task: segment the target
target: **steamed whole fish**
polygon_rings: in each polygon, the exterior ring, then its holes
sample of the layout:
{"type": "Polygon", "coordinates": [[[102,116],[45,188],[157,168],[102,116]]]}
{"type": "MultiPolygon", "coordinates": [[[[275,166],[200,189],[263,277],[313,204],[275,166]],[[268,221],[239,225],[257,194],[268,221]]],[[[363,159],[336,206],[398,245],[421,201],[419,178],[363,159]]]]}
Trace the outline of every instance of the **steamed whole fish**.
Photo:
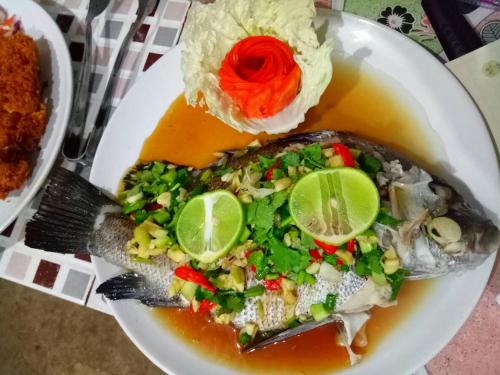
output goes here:
{"type": "Polygon", "coordinates": [[[254,350],[332,322],[337,322],[340,343],[346,347],[353,363],[360,358],[349,348],[355,336],[369,319],[369,311],[374,306],[386,307],[394,304],[404,278],[429,278],[476,267],[500,247],[500,233],[493,223],[465,203],[462,197],[450,186],[387,148],[345,133],[323,131],[279,139],[261,147],[253,144],[246,149],[222,155],[218,163],[202,171],[158,162],[136,166],[124,177],[124,191],[117,196],[120,204],[81,178],[60,168],[51,179],[38,211],[26,229],[26,244],[32,247],[63,253],[89,253],[130,271],[103,283],[97,290],[110,299],[136,299],[149,306],[191,307],[196,311],[209,312],[217,323],[231,324],[240,330],[240,342],[244,350],[254,350]],[[316,241],[295,227],[286,203],[290,192],[301,177],[313,171],[353,164],[370,175],[378,189],[382,208],[376,221],[369,230],[344,245],[336,247],[316,241]],[[186,254],[176,241],[175,224],[187,201],[200,193],[223,188],[237,194],[246,212],[245,233],[228,253],[210,264],[200,263],[186,254]]]}

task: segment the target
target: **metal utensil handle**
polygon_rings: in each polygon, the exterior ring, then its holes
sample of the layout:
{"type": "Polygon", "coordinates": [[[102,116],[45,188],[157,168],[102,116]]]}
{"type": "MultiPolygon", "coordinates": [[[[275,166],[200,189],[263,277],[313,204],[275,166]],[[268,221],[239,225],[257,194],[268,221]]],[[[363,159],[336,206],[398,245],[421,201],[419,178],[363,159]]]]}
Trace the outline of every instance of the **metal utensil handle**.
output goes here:
{"type": "Polygon", "coordinates": [[[123,60],[126,55],[131,40],[138,30],[147,15],[146,2],[139,2],[138,16],[125,37],[116,58],[103,96],[103,100],[96,119],[95,124],[89,136],[86,148],[82,156],[83,156],[81,162],[86,165],[91,165],[94,158],[99,143],[110,116],[112,105],[112,95],[119,77],[119,69],[123,60]]]}
{"type": "Polygon", "coordinates": [[[66,135],[62,151],[64,156],[68,159],[78,159],[81,155],[84,149],[84,144],[82,141],[82,135],[84,130],[89,101],[89,91],[91,67],[92,39],[92,29],[91,20],[87,20],[85,30],[85,42],[83,58],[82,58],[72,110],[72,114],[69,122],[70,126],[66,135]]]}

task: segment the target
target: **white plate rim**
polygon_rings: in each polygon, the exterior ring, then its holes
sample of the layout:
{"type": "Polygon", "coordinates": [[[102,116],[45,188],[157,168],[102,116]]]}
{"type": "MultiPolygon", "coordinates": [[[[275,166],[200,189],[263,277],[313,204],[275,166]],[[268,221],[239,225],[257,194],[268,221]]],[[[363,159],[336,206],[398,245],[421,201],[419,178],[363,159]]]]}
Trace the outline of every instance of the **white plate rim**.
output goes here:
{"type": "MultiPolygon", "coordinates": [[[[478,122],[484,124],[476,129],[486,138],[490,140],[489,144],[485,146],[495,155],[490,136],[488,133],[483,120],[470,96],[461,85],[442,64],[438,62],[436,58],[418,44],[409,41],[408,38],[395,31],[381,25],[371,20],[358,16],[342,13],[340,17],[353,21],[364,23],[376,28],[407,45],[411,44],[413,49],[419,53],[425,60],[434,65],[435,69],[440,69],[442,74],[447,77],[448,82],[456,87],[454,88],[462,92],[462,99],[470,106],[477,109],[475,115],[478,122]]],[[[485,287],[495,260],[495,255],[493,255],[481,266],[482,274],[478,282],[478,287],[473,296],[469,295],[469,299],[472,303],[469,304],[467,309],[461,311],[455,325],[450,331],[454,331],[440,340],[439,344],[434,345],[434,350],[428,351],[424,358],[408,367],[408,373],[416,370],[424,365],[444,347],[450,341],[466,320],[476,305],[485,287]]],[[[157,358],[151,355],[141,340],[133,334],[125,322],[120,315],[120,303],[111,303],[110,306],[117,320],[122,328],[132,340],[148,357],[152,362],[165,371],[172,373],[176,373],[169,365],[162,362],[157,358]]],[[[96,263],[96,272],[98,280],[102,282],[102,277],[105,266],[103,261],[99,259],[95,259],[96,263]]],[[[99,183],[99,176],[97,170],[93,168],[90,177],[91,181],[99,183]]],[[[96,160],[104,156],[105,151],[101,148],[97,151],[96,160]]],[[[152,67],[152,71],[159,69],[160,63],[152,67]]],[[[167,54],[167,58],[178,50],[174,49],[167,54]]],[[[106,132],[103,138],[103,143],[105,143],[106,132]]],[[[128,93],[124,100],[130,95],[128,93]]],[[[497,165],[499,161],[495,158],[497,165]]],[[[345,373],[350,372],[347,369],[345,373]]]]}

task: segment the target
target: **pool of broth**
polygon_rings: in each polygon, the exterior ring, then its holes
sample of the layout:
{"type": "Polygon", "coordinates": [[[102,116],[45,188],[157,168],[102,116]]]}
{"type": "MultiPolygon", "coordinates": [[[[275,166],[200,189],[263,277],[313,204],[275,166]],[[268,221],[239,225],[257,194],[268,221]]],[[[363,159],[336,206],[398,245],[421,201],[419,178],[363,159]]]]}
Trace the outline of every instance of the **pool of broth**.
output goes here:
{"type": "MultiPolygon", "coordinates": [[[[374,72],[360,69],[337,60],[334,66],[334,78],[322,96],[319,104],[307,113],[305,122],[292,132],[304,132],[324,129],[345,130],[393,147],[416,160],[428,164],[417,155],[425,155],[430,160],[429,145],[421,125],[396,96],[382,84],[374,72]]],[[[187,310],[167,309],[155,309],[154,314],[175,334],[208,358],[242,371],[309,374],[342,369],[349,366],[348,356],[344,348],[335,345],[335,327],[327,326],[280,344],[252,353],[240,354],[236,345],[236,332],[231,327],[218,325],[187,310]]],[[[237,132],[215,118],[205,113],[205,109],[189,107],[181,95],[174,101],[144,145],[140,155],[140,161],[165,160],[179,164],[203,167],[215,160],[214,152],[244,147],[256,138],[263,142],[276,137],[263,134],[256,136],[237,132]]],[[[364,348],[355,348],[355,352],[368,356],[375,351],[379,342],[406,317],[426,294],[433,282],[427,281],[405,282],[398,298],[398,305],[386,309],[374,308],[372,317],[367,325],[368,346],[364,348]]]]}

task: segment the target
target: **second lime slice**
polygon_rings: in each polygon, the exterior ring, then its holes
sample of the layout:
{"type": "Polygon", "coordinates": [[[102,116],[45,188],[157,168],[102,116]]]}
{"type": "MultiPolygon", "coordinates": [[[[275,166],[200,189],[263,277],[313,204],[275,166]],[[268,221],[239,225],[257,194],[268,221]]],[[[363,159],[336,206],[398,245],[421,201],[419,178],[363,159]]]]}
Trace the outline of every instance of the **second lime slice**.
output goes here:
{"type": "Polygon", "coordinates": [[[178,241],[182,249],[192,257],[204,263],[210,263],[226,254],[238,239],[244,224],[244,217],[242,208],[240,203],[236,196],[229,192],[224,190],[220,190],[200,195],[190,200],[183,209],[180,215],[177,224],[176,231],[178,241]]]}
{"type": "Polygon", "coordinates": [[[314,238],[326,243],[338,245],[342,244],[369,228],[376,218],[379,211],[379,194],[376,186],[369,176],[360,170],[352,168],[334,168],[311,173],[300,179],[292,190],[289,202],[290,212],[297,226],[314,238]]]}

